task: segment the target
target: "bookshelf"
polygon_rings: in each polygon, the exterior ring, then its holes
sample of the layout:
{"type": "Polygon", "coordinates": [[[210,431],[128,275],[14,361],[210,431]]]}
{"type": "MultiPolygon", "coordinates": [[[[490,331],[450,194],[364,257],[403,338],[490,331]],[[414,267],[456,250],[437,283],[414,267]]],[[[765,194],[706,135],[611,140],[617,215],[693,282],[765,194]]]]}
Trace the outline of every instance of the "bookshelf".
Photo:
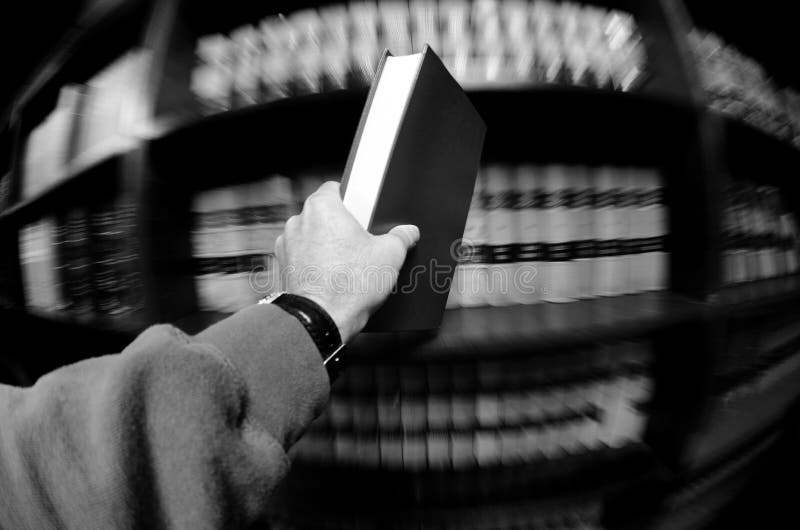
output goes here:
{"type": "Polygon", "coordinates": [[[24,223],[35,219],[43,214],[53,210],[54,206],[65,199],[70,200],[92,192],[98,186],[111,186],[119,172],[123,153],[127,148],[120,143],[107,153],[96,154],[92,153],[87,157],[81,157],[68,164],[58,182],[31,197],[17,201],[14,205],[1,212],[0,219],[1,224],[18,226],[24,223]]]}
{"type": "MultiPolygon", "coordinates": [[[[447,311],[441,327],[435,334],[401,333],[361,334],[349,347],[349,358],[362,362],[373,359],[377,350],[386,359],[443,362],[475,358],[516,358],[544,354],[553,350],[581,347],[592,343],[652,336],[655,332],[698,320],[707,309],[703,304],[681,296],[657,292],[590,300],[566,304],[496,307],[462,308],[447,311]]],[[[187,332],[195,333],[229,315],[221,312],[199,312],[179,320],[175,323],[187,332]]]]}
{"type": "MultiPolygon", "coordinates": [[[[604,520],[612,528],[630,525],[623,507],[643,495],[642,509],[660,507],[669,495],[701,479],[711,467],[741,456],[739,449],[778,426],[796,396],[797,370],[769,376],[792,356],[793,340],[765,349],[761,364],[744,362],[733,376],[729,365],[734,331],[761,337],[767,328],[751,325],[791,311],[800,296],[800,275],[791,275],[724,285],[723,272],[725,187],[741,178],[780,189],[789,210],[800,216],[796,174],[800,168],[800,150],[737,119],[706,109],[705,96],[686,40],[691,21],[681,1],[589,2],[631,12],[642,34],[648,57],[648,73],[638,90],[629,92],[559,84],[508,82],[472,86],[467,93],[488,125],[484,163],[609,165],[653,167],[663,176],[665,205],[669,208],[669,283],[666,290],[556,304],[449,309],[439,333],[427,335],[361,335],[350,347],[354,364],[445,365],[463,362],[501,362],[542,357],[557,359],[562,353],[618,341],[652,341],[654,391],[642,440],[623,448],[591,451],[567,458],[459,472],[412,471],[298,462],[283,493],[289,507],[298,488],[313,476],[359,487],[357,498],[377,500],[374,491],[393,490],[394,509],[430,521],[464,517],[464,505],[475,501],[481,514],[496,513],[504,506],[594,499],[608,508],[604,520]]],[[[317,170],[330,174],[341,170],[366,97],[366,88],[347,88],[262,102],[205,116],[199,113],[189,88],[197,37],[227,31],[272,14],[335,3],[324,1],[262,3],[237,1],[220,10],[185,1],[95,2],[17,98],[2,122],[3,161],[8,158],[9,203],[0,212],[1,311],[24,332],[47,329],[36,345],[48,353],[19,360],[34,376],[82,357],[118,350],[149,324],[167,321],[193,333],[225,317],[226,313],[200,310],[194,276],[192,194],[221,186],[249,182],[269,174],[317,170]],[[24,226],[67,206],[84,206],[93,195],[121,197],[132,204],[135,227],[125,245],[137,252],[133,265],[141,277],[142,309],[118,318],[40,311],[26,306],[18,232],[24,226]],[[22,197],[24,139],[52,108],[62,84],[85,81],[123,52],[143,46],[151,53],[144,75],[146,127],[107,147],[69,160],[58,182],[27,198],[22,197]],[[88,340],[96,345],[92,351],[79,351],[88,340]],[[56,353],[52,344],[68,344],[56,353]]]]}

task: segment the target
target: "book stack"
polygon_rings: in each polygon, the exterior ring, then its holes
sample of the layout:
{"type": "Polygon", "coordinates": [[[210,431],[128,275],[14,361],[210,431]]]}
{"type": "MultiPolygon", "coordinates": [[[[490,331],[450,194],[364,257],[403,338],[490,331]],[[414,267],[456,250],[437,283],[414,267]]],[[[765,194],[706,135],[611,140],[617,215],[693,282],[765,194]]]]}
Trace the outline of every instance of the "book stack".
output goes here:
{"type": "Polygon", "coordinates": [[[63,311],[78,318],[105,316],[118,318],[128,316],[142,307],[141,282],[135,262],[139,257],[132,233],[134,225],[134,208],[119,201],[101,206],[75,207],[23,227],[19,234],[25,297],[27,307],[50,311],[63,311]]]}
{"type": "Polygon", "coordinates": [[[716,34],[695,28],[690,34],[688,40],[701,74],[701,81],[708,97],[708,105],[712,109],[744,121],[781,139],[792,140],[800,133],[800,121],[798,121],[796,92],[783,90],[769,77],[760,64],[740,52],[716,34]]]}
{"type": "Polygon", "coordinates": [[[800,256],[800,234],[795,215],[787,209],[778,189],[772,186],[758,186],[744,182],[731,185],[726,191],[723,219],[724,236],[723,249],[723,281],[727,284],[733,284],[798,273],[800,256]]]}
{"type": "Polygon", "coordinates": [[[650,369],[652,354],[649,343],[625,342],[600,345],[544,358],[531,357],[519,360],[481,360],[436,364],[376,364],[351,366],[333,388],[330,405],[293,450],[293,457],[303,462],[332,463],[341,466],[392,469],[410,471],[433,470],[459,471],[557,460],[641,442],[647,421],[646,407],[651,397],[653,384],[650,369]]]}
{"type": "Polygon", "coordinates": [[[71,142],[72,134],[75,129],[83,95],[82,88],[74,85],[67,85],[61,89],[56,107],[43,121],[32,129],[27,138],[23,158],[23,174],[21,192],[23,198],[31,197],[66,177],[66,167],[72,155],[71,142]]]}
{"type": "Polygon", "coordinates": [[[493,305],[532,304],[542,302],[562,303],[600,296],[612,296],[667,289],[667,256],[666,250],[667,221],[660,176],[656,170],[637,168],[586,167],[553,165],[540,167],[529,165],[510,167],[491,165],[480,170],[462,241],[453,245],[458,262],[448,301],[448,308],[493,305]]]}
{"type": "Polygon", "coordinates": [[[364,1],[307,9],[265,18],[257,25],[241,26],[227,35],[215,34],[199,38],[196,48],[197,65],[192,75],[191,89],[206,114],[300,94],[369,86],[384,48],[398,56],[420,51],[428,43],[441,58],[454,77],[465,87],[551,83],[589,86],[630,91],[642,82],[646,69],[644,45],[632,15],[619,11],[564,2],[513,0],[396,0],[376,2],[364,1]]]}

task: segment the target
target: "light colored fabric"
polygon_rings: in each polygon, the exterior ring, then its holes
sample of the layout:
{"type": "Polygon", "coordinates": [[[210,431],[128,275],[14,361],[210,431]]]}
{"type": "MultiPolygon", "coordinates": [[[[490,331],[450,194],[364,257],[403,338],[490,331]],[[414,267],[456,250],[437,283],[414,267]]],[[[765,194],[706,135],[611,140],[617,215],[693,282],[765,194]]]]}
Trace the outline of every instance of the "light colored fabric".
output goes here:
{"type": "Polygon", "coordinates": [[[324,407],[329,393],[328,377],[315,344],[299,322],[276,306],[258,305],[243,310],[191,338],[170,325],[151,326],[120,354],[90,359],[53,371],[28,389],[0,386],[0,528],[5,530],[155,528],[206,529],[244,527],[263,517],[271,493],[289,469],[286,451],[324,407]]]}

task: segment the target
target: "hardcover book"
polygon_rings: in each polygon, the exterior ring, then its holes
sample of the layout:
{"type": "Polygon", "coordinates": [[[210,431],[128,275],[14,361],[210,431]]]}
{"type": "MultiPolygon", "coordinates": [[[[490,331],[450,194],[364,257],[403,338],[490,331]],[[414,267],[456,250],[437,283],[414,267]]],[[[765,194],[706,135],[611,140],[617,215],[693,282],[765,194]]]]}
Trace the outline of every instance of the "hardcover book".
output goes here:
{"type": "Polygon", "coordinates": [[[415,224],[420,228],[421,240],[409,253],[400,274],[396,289],[369,321],[365,331],[433,330],[440,325],[456,261],[454,249],[463,232],[479,166],[486,126],[462,89],[430,47],[426,46],[421,53],[394,57],[387,50],[381,59],[352,145],[341,186],[345,206],[371,234],[383,234],[398,224],[415,224]]]}

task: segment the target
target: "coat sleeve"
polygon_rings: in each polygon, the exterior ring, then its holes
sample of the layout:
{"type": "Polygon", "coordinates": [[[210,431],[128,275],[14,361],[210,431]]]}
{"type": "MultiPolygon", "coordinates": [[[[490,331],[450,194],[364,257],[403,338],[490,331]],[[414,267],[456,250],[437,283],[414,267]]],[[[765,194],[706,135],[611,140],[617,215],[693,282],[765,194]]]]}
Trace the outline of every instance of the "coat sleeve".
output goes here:
{"type": "Polygon", "coordinates": [[[329,393],[329,379],[314,343],[298,321],[276,306],[258,305],[243,310],[193,337],[167,325],[151,326],[121,353],[90,359],[53,371],[28,389],[0,386],[0,529],[93,528],[239,528],[263,518],[270,495],[289,468],[286,451],[324,407],[329,393]]]}

